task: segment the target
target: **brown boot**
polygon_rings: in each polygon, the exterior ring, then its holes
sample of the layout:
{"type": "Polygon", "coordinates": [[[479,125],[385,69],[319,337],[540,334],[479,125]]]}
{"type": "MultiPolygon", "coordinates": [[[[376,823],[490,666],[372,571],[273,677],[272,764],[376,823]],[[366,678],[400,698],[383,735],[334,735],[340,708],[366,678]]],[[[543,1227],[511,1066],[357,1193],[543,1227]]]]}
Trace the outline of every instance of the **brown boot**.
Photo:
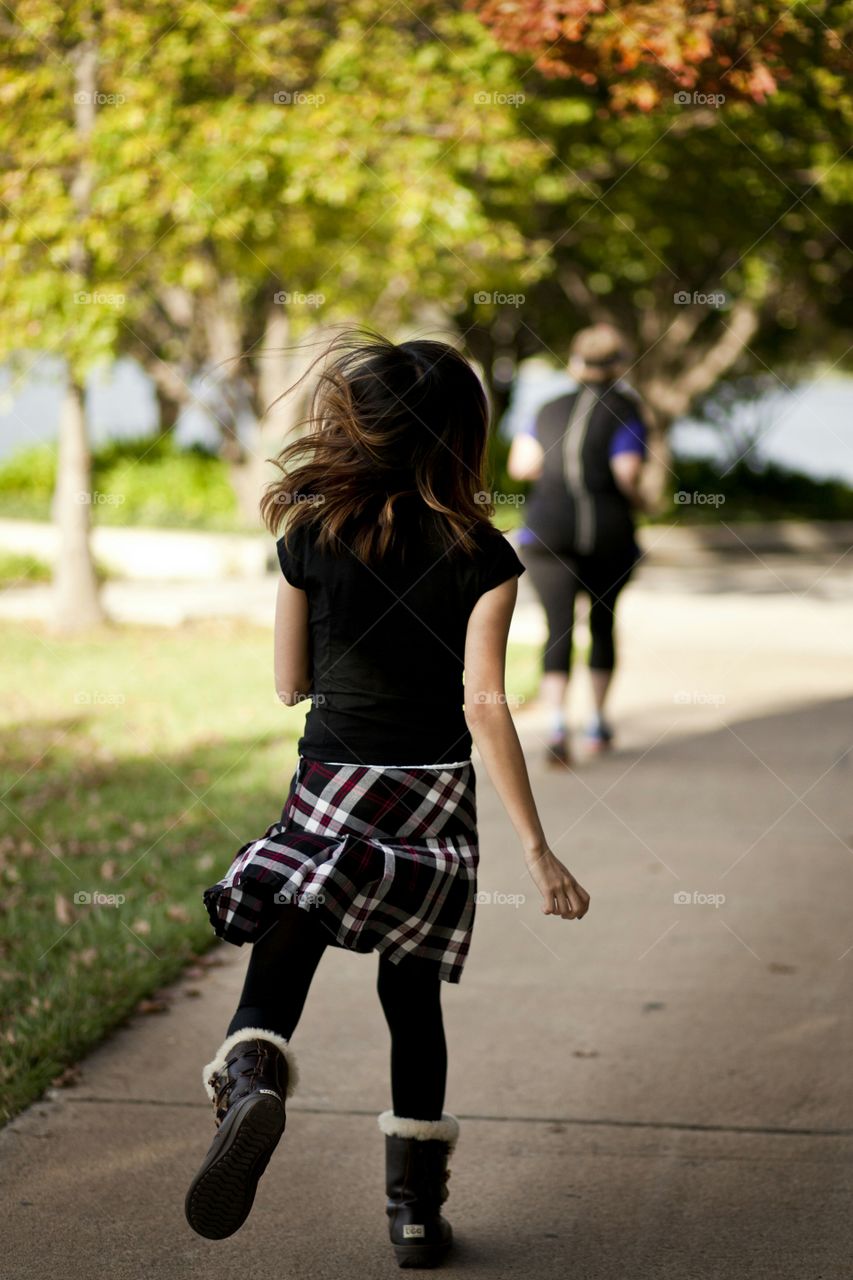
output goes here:
{"type": "Polygon", "coordinates": [[[243,1225],[251,1209],[257,1185],[282,1134],[286,1124],[285,1099],[291,1095],[298,1079],[292,1048],[282,1036],[259,1028],[248,1028],[229,1035],[203,1073],[203,1082],[214,1107],[217,1134],[186,1196],[185,1211],[190,1227],[205,1238],[220,1239],[231,1235],[243,1225]]]}
{"type": "Polygon", "coordinates": [[[441,1264],[452,1245],[453,1235],[449,1222],[442,1216],[441,1208],[448,1195],[447,1181],[450,1175],[447,1164],[458,1138],[459,1126],[457,1118],[445,1112],[440,1120],[428,1121],[396,1116],[392,1111],[385,1111],[378,1118],[379,1127],[385,1135],[386,1153],[386,1211],[389,1221],[389,1236],[400,1268],[430,1268],[441,1264]]]}

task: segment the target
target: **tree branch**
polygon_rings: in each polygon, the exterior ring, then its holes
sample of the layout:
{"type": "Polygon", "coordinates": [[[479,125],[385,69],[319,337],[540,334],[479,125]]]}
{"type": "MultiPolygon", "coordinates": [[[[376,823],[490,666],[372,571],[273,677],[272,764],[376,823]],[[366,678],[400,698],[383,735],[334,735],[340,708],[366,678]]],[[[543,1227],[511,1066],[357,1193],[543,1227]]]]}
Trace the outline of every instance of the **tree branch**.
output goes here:
{"type": "Polygon", "coordinates": [[[599,297],[591,291],[582,277],[575,269],[564,265],[557,270],[555,279],[570,302],[581,312],[585,314],[594,322],[614,323],[613,313],[599,297]]]}

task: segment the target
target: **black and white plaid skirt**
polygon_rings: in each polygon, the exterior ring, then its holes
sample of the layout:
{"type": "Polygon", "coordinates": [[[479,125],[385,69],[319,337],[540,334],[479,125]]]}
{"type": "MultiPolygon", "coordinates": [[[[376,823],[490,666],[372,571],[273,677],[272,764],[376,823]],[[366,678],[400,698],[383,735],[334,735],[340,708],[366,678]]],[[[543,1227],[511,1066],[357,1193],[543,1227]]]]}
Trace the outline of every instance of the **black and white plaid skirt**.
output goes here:
{"type": "Polygon", "coordinates": [[[437,963],[441,980],[458,983],[470,943],[474,916],[478,858],[475,776],[471,760],[433,767],[379,767],[321,762],[300,757],[279,822],[240,849],[224,877],[203,895],[216,935],[238,945],[256,940],[274,922],[276,911],[292,904],[315,911],[330,933],[330,944],[361,952],[381,951],[394,963],[409,954],[437,963]]]}

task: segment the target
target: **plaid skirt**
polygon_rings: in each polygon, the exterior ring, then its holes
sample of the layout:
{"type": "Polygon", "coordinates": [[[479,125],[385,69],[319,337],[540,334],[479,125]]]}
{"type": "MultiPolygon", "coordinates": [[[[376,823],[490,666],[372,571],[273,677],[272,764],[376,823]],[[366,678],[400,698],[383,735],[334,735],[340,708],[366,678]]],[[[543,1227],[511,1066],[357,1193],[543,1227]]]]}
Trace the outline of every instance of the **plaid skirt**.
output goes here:
{"type": "Polygon", "coordinates": [[[440,979],[458,983],[470,943],[474,916],[478,858],[475,776],[471,760],[442,767],[375,767],[321,762],[300,757],[279,821],[270,826],[263,836],[242,846],[222,879],[204,892],[204,901],[216,935],[238,945],[256,940],[275,922],[276,912],[287,906],[313,910],[330,933],[329,943],[359,952],[379,951],[394,963],[411,954],[437,964],[440,979]]]}

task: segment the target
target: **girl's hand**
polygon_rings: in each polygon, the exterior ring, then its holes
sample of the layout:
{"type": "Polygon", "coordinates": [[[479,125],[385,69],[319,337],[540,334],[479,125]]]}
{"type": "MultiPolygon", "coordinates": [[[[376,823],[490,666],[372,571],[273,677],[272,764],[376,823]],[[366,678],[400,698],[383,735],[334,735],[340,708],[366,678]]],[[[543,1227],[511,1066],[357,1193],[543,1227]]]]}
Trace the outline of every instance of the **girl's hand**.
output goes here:
{"type": "Polygon", "coordinates": [[[525,855],[528,869],[535,884],[543,896],[543,914],[559,914],[564,919],[581,919],[589,908],[590,897],[565,866],[548,848],[536,854],[530,853],[525,855]]]}

